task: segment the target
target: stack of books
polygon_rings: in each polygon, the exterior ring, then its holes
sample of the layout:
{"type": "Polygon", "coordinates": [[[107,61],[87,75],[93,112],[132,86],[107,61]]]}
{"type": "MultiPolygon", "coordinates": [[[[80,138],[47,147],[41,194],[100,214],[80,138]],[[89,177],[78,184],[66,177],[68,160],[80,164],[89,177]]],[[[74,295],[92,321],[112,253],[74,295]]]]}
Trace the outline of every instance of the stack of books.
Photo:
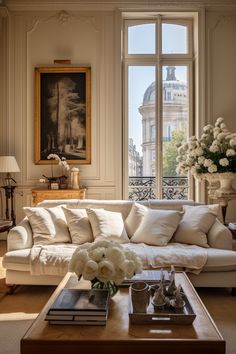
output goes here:
{"type": "Polygon", "coordinates": [[[109,295],[108,290],[102,289],[68,289],[64,288],[60,293],[50,308],[46,316],[45,320],[49,321],[50,324],[61,324],[84,325],[105,325],[107,320],[109,303],[109,295]]]}

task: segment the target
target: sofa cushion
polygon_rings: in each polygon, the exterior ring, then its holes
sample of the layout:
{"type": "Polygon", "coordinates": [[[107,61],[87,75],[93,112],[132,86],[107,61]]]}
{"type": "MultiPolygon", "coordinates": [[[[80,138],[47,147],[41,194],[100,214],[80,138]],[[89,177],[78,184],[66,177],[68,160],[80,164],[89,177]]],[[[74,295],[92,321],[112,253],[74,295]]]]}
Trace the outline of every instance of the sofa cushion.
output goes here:
{"type": "Polygon", "coordinates": [[[2,265],[7,269],[22,271],[30,271],[30,258],[31,248],[26,248],[28,249],[23,249],[11,251],[8,252],[4,255],[2,265]]]}
{"type": "Polygon", "coordinates": [[[60,205],[56,207],[49,208],[37,207],[24,207],[23,209],[28,218],[33,232],[33,236],[34,244],[49,244],[63,242],[71,242],[69,231],[64,213],[60,205]]]}
{"type": "Polygon", "coordinates": [[[138,203],[134,203],[132,206],[132,207],[129,214],[125,220],[125,226],[128,236],[131,237],[133,236],[135,232],[138,228],[142,221],[144,216],[146,213],[148,209],[147,207],[138,203]]]}
{"type": "Polygon", "coordinates": [[[62,208],[62,209],[65,215],[69,230],[72,241],[72,243],[77,244],[82,244],[86,242],[91,242],[94,240],[91,225],[87,214],[86,209],[71,209],[63,207],[62,208]]]}
{"type": "Polygon", "coordinates": [[[206,204],[201,206],[183,206],[184,214],[182,219],[175,233],[174,237],[174,241],[177,242],[196,245],[203,247],[209,247],[207,238],[207,234],[210,229],[215,221],[218,210],[219,209],[215,207],[209,208],[206,204]]]}
{"type": "Polygon", "coordinates": [[[203,271],[211,272],[226,271],[232,271],[236,270],[236,252],[231,250],[225,250],[212,248],[208,248],[207,251],[207,261],[203,269],[203,271]]]}
{"type": "Polygon", "coordinates": [[[124,243],[125,242],[130,242],[128,237],[124,226],[124,222],[121,213],[117,212],[108,211],[103,209],[89,209],[88,207],[87,211],[88,217],[92,227],[94,239],[98,239],[103,238],[110,239],[116,242],[124,243]]]}
{"type": "Polygon", "coordinates": [[[173,235],[182,217],[182,213],[177,211],[171,210],[160,210],[148,209],[145,214],[139,226],[131,238],[131,242],[139,243],[142,242],[151,245],[161,246],[165,246],[169,242],[173,235]]]}

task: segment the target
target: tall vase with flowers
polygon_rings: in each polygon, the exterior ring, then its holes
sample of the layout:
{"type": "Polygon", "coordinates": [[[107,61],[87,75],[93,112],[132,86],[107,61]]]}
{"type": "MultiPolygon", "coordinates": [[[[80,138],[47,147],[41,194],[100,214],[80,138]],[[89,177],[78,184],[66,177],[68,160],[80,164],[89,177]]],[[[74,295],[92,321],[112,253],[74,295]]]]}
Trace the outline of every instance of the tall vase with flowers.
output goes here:
{"type": "Polygon", "coordinates": [[[69,263],[69,271],[75,272],[80,280],[81,275],[85,280],[91,281],[91,287],[93,288],[108,289],[110,296],[114,296],[123,280],[132,278],[134,274],[142,272],[142,263],[139,257],[133,252],[112,241],[106,240],[100,240],[86,246],[79,246],[75,251],[69,263]]]}
{"type": "Polygon", "coordinates": [[[220,193],[228,193],[232,192],[232,182],[236,175],[236,133],[231,133],[224,122],[224,118],[220,117],[216,121],[214,125],[209,124],[204,127],[201,137],[198,139],[194,136],[190,137],[188,142],[181,144],[178,148],[178,152],[177,163],[178,161],[177,172],[180,174],[186,175],[190,171],[196,179],[207,179],[210,185],[214,184],[216,181],[220,181],[220,193]]]}

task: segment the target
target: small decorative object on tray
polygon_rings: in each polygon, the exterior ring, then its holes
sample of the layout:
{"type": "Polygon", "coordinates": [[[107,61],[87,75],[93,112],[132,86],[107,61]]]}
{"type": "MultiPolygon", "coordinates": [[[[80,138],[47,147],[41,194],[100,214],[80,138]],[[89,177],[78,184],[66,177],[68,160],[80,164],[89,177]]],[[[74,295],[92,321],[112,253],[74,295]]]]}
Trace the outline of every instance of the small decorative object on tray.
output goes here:
{"type": "Polygon", "coordinates": [[[174,292],[174,295],[172,299],[170,299],[170,305],[175,308],[177,308],[175,309],[181,308],[185,306],[185,300],[184,302],[183,297],[181,291],[181,286],[180,283],[174,292]]]}
{"type": "Polygon", "coordinates": [[[154,310],[159,310],[163,308],[167,303],[167,299],[164,293],[163,283],[162,282],[156,290],[155,289],[154,295],[152,299],[152,304],[154,308],[154,310]]]}
{"type": "Polygon", "coordinates": [[[155,284],[149,286],[150,302],[146,312],[142,313],[135,312],[132,306],[131,296],[130,298],[130,309],[129,316],[131,323],[138,324],[161,324],[165,323],[174,324],[192,324],[196,316],[186,295],[180,284],[176,287],[175,280],[175,270],[173,266],[172,266],[170,271],[168,284],[166,282],[164,274],[161,269],[160,280],[155,284]]]}

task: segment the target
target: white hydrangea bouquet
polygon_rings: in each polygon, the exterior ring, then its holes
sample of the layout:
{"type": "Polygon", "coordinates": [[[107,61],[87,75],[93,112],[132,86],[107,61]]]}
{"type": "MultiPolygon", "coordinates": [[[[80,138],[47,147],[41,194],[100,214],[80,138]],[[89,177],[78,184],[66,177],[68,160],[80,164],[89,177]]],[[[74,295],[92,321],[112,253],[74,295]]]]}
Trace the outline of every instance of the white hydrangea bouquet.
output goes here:
{"type": "Polygon", "coordinates": [[[177,160],[178,164],[176,172],[185,176],[189,170],[196,178],[206,178],[210,175],[222,173],[227,173],[231,174],[236,172],[236,133],[229,132],[223,118],[219,117],[216,121],[215,125],[208,124],[203,129],[203,133],[199,140],[194,136],[190,137],[189,142],[181,144],[178,148],[178,155],[177,160]]]}
{"type": "Polygon", "coordinates": [[[122,283],[124,279],[131,279],[135,273],[141,273],[142,269],[142,263],[140,258],[134,252],[124,248],[119,244],[112,241],[104,240],[100,240],[92,243],[77,247],[69,263],[69,271],[75,272],[79,279],[82,275],[85,280],[90,280],[92,288],[108,289],[110,296],[112,296],[118,291],[118,286],[122,283]]]}

